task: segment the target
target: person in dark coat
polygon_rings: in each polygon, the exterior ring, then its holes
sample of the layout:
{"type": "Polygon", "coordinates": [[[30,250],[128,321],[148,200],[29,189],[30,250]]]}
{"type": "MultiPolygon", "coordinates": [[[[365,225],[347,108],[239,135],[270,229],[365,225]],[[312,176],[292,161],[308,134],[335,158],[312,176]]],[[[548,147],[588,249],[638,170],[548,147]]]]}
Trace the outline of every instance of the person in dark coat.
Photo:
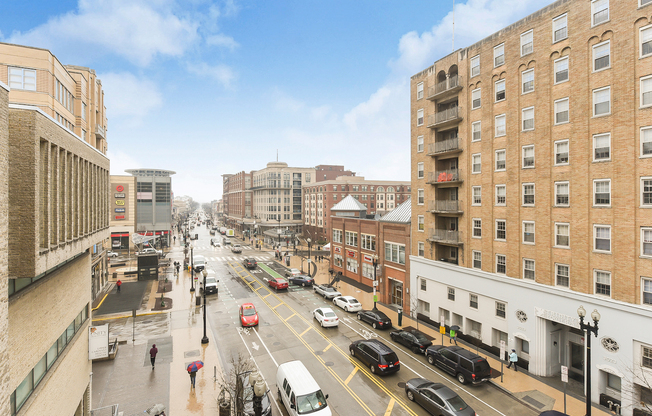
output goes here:
{"type": "Polygon", "coordinates": [[[152,365],[152,369],[154,369],[155,365],[155,361],[157,353],[158,353],[158,349],[157,349],[155,344],[153,344],[151,349],[150,350],[150,360],[152,365]]]}
{"type": "Polygon", "coordinates": [[[192,388],[195,388],[196,373],[198,373],[195,371],[188,371],[189,375],[190,375],[191,385],[192,388]]]}

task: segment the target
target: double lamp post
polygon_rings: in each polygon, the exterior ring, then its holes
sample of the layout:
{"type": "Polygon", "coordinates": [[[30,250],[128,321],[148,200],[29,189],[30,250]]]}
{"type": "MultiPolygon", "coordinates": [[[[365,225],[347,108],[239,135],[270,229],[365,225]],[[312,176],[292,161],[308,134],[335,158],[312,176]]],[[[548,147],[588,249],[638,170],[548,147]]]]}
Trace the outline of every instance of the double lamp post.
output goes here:
{"type": "Polygon", "coordinates": [[[591,401],[591,334],[598,336],[598,321],[600,320],[601,316],[596,308],[591,314],[591,318],[593,321],[593,325],[589,322],[585,323],[584,319],[586,316],[586,311],[581,305],[577,311],[580,321],[579,325],[581,330],[586,332],[586,411],[586,416],[591,416],[591,408],[592,410],[591,401]]]}

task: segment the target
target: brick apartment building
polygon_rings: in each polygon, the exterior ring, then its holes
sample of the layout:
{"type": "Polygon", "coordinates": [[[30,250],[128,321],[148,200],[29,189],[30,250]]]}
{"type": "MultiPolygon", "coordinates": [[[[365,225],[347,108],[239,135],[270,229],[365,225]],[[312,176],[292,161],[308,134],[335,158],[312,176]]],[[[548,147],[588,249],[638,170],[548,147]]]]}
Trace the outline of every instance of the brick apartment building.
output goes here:
{"type": "Polygon", "coordinates": [[[652,332],[638,329],[652,327],[652,16],[651,0],[560,0],[480,41],[444,57],[411,78],[412,227],[411,286],[418,290],[420,316],[449,325],[459,325],[465,335],[475,337],[491,348],[505,341],[536,376],[558,377],[562,366],[568,366],[570,377],[584,383],[585,334],[579,329],[578,309],[582,304],[589,314],[596,308],[601,315],[598,341],[592,351],[592,402],[599,403],[601,395],[622,403],[622,415],[630,415],[641,401],[651,401],[651,390],[633,381],[632,369],[652,380],[652,332]]]}
{"type": "Polygon", "coordinates": [[[355,176],[355,172],[349,170],[345,170],[343,165],[319,165],[315,166],[315,174],[316,182],[320,182],[324,181],[333,180],[338,177],[347,176],[355,176]]]}
{"type": "Polygon", "coordinates": [[[406,295],[409,291],[409,269],[411,205],[409,199],[381,218],[367,214],[367,208],[350,194],[332,208],[332,235],[330,264],[334,273],[342,273],[341,281],[354,286],[369,293],[373,291],[374,269],[374,260],[377,264],[376,273],[378,301],[393,309],[402,308],[406,314],[410,314],[410,301],[406,295]]]}
{"type": "Polygon", "coordinates": [[[392,210],[411,197],[411,187],[410,182],[398,181],[387,181],[367,180],[363,177],[355,176],[344,176],[333,179],[322,181],[304,187],[304,236],[309,237],[315,241],[330,241],[331,235],[331,208],[342,201],[346,196],[351,195],[366,207],[368,214],[376,214],[383,215],[392,210]]]}
{"type": "Polygon", "coordinates": [[[243,171],[234,174],[223,174],[223,198],[225,210],[225,214],[224,219],[227,227],[232,228],[240,233],[253,227],[254,220],[252,214],[252,196],[251,183],[252,173],[247,173],[243,171]]]}
{"type": "Polygon", "coordinates": [[[101,84],[91,69],[63,65],[47,50],[0,43],[0,234],[4,236],[0,242],[0,394],[0,415],[40,415],[44,414],[89,415],[92,366],[89,356],[88,337],[90,306],[95,290],[106,283],[106,253],[109,234],[109,161],[106,156],[106,122],[101,84]]]}

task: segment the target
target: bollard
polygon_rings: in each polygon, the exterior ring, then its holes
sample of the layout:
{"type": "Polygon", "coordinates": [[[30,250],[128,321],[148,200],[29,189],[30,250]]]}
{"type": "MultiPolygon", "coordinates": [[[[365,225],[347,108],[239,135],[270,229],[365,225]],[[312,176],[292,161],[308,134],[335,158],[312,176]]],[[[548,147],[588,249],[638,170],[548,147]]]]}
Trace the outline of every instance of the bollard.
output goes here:
{"type": "Polygon", "coordinates": [[[403,312],[402,308],[399,308],[398,311],[398,326],[401,327],[402,325],[403,312]]]}

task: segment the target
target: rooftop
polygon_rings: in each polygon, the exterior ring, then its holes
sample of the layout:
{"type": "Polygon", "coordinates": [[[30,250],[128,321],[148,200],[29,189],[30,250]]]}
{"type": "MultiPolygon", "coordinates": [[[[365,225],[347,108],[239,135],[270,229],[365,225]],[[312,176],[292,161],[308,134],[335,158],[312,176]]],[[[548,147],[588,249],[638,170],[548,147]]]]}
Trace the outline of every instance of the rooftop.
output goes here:
{"type": "Polygon", "coordinates": [[[406,223],[411,223],[411,200],[409,197],[407,200],[381,218],[379,221],[383,222],[406,223]]]}

